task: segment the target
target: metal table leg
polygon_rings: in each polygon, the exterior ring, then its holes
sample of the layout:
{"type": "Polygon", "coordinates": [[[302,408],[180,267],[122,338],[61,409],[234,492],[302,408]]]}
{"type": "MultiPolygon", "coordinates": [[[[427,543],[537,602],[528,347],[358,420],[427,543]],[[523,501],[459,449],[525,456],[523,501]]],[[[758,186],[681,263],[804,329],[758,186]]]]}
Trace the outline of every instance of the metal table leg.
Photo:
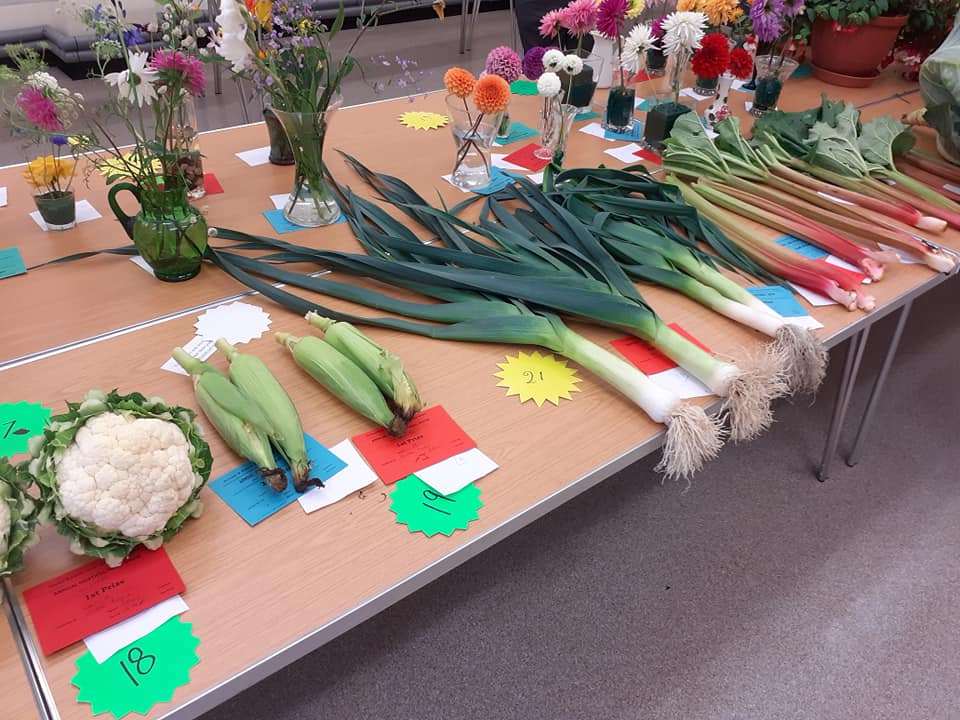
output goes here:
{"type": "Polygon", "coordinates": [[[461,11],[459,53],[464,54],[466,47],[467,19],[470,9],[470,0],[461,0],[461,11]]]}
{"type": "Polygon", "coordinates": [[[869,427],[895,356],[912,307],[912,300],[906,303],[900,313],[899,319],[880,370],[870,394],[866,409],[860,423],[852,449],[846,462],[848,466],[853,467],[859,462],[869,427]]]}
{"type": "Polygon", "coordinates": [[[847,348],[843,372],[828,432],[823,456],[816,476],[821,483],[829,478],[831,465],[836,454],[840,434],[852,395],[863,354],[869,334],[869,325],[861,331],[851,337],[847,348]]]}

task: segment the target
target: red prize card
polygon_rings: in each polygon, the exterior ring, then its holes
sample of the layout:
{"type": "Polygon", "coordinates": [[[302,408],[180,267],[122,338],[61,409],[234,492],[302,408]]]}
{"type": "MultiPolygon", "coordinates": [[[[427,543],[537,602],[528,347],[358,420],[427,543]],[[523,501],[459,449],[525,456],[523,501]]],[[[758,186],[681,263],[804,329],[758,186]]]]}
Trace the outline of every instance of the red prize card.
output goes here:
{"type": "Polygon", "coordinates": [[[660,156],[649,150],[643,148],[632,153],[636,156],[658,165],[662,165],[662,160],[660,156]]]}
{"type": "Polygon", "coordinates": [[[527,169],[532,172],[540,171],[550,163],[550,159],[541,159],[536,157],[533,152],[541,146],[532,143],[504,157],[504,161],[527,169]]]}
{"type": "Polygon", "coordinates": [[[441,406],[436,406],[419,413],[410,421],[406,434],[399,438],[390,436],[384,428],[354,436],[352,440],[358,450],[385,484],[396,482],[419,470],[475,447],[476,443],[458,426],[441,406]]]}
{"type": "Polygon", "coordinates": [[[837,271],[842,274],[849,276],[855,284],[862,284],[867,276],[857,271],[852,271],[847,268],[837,266],[832,263],[827,263],[827,258],[825,257],[819,259],[815,262],[822,262],[831,265],[834,271],[837,271]]]}
{"type": "Polygon", "coordinates": [[[223,193],[224,191],[222,185],[214,173],[204,173],[204,186],[207,195],[223,193]]]}
{"type": "MultiPolygon", "coordinates": [[[[652,375],[678,366],[675,362],[648,343],[636,337],[629,336],[613,340],[611,344],[625,357],[647,375],[652,375]]],[[[713,352],[676,323],[672,323],[668,326],[707,352],[713,352]]]]}
{"type": "Polygon", "coordinates": [[[141,612],[168,598],[183,593],[185,586],[164,549],[153,551],[138,546],[119,568],[111,568],[99,559],[26,590],[24,595],[43,653],[48,655],[141,612]]]}
{"type": "Polygon", "coordinates": [[[639,72],[634,76],[626,81],[629,83],[634,83],[654,79],[652,76],[650,76],[643,72],[639,72]]]}

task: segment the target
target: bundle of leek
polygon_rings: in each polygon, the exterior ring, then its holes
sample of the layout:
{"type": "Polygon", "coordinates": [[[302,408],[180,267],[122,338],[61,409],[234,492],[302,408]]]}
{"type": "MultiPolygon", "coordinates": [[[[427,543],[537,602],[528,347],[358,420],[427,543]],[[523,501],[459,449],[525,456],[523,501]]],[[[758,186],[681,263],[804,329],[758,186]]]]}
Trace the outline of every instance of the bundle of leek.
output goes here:
{"type": "Polygon", "coordinates": [[[721,421],[656,384],[640,371],[567,327],[555,314],[532,311],[521,303],[490,298],[481,293],[394,278],[394,285],[412,289],[442,302],[411,302],[353,284],[288,271],[276,266],[275,262],[341,261],[343,269],[389,282],[391,273],[378,273],[375,263],[364,270],[363,258],[335,253],[325,253],[223,229],[217,231],[218,237],[240,241],[237,248],[281,250],[258,260],[213,248],[207,250],[211,260],[237,280],[300,315],[315,312],[336,320],[402,331],[442,340],[538,345],[572,360],[604,380],[639,406],[656,422],[666,425],[662,459],[656,468],[670,478],[687,478],[718,453],[724,441],[721,421]],[[392,317],[365,317],[340,312],[289,292],[263,280],[251,273],[323,294],[410,317],[433,321],[425,323],[392,317]],[[320,261],[320,255],[332,256],[320,261]]]}
{"type": "Polygon", "coordinates": [[[771,401],[789,391],[784,378],[784,358],[775,348],[745,356],[735,364],[718,359],[666,325],[648,305],[622,267],[598,241],[589,227],[527,180],[520,180],[513,193],[530,207],[528,216],[517,215],[515,223],[500,214],[506,225],[484,219],[473,225],[448,212],[433,208],[398,178],[373,174],[354,159],[347,158],[366,178],[375,177],[374,187],[391,202],[456,247],[436,247],[424,244],[405,226],[376,206],[339,185],[342,209],[354,225],[354,231],[368,252],[416,263],[433,277],[474,290],[517,299],[532,305],[622,329],[649,342],[697,378],[715,394],[723,398],[730,417],[732,439],[751,439],[772,423],[771,401]],[[466,237],[461,229],[493,243],[488,245],[466,237]],[[519,276],[529,281],[517,283],[519,276]]]}

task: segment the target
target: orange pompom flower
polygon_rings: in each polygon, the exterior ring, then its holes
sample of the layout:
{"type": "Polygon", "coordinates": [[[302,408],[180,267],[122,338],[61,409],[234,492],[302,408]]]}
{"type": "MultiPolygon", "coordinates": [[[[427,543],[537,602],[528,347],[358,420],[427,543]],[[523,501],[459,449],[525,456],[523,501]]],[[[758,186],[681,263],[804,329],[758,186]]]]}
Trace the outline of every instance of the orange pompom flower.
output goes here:
{"type": "Polygon", "coordinates": [[[449,93],[458,97],[465,98],[473,92],[477,81],[473,74],[469,71],[460,67],[452,67],[445,72],[444,77],[444,85],[449,93]]]}
{"type": "Polygon", "coordinates": [[[486,114],[495,114],[505,110],[510,100],[510,86],[504,79],[496,75],[491,74],[484,76],[478,80],[474,89],[474,103],[480,112],[486,114]]]}

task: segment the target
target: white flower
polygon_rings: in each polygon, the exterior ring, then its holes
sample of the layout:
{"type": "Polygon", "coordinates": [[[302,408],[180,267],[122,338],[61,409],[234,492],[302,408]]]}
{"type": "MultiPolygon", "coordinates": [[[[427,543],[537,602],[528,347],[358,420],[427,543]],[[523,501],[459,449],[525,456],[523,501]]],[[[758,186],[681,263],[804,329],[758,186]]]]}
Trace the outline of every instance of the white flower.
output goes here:
{"type": "Polygon", "coordinates": [[[663,44],[664,53],[671,56],[680,53],[688,53],[699,47],[709,20],[703,12],[673,12],[665,18],[662,26],[664,31],[663,44]]]}
{"type": "Polygon", "coordinates": [[[236,0],[223,0],[221,4],[221,10],[215,19],[221,29],[221,36],[216,45],[216,52],[230,62],[234,72],[240,72],[247,67],[253,55],[253,51],[246,42],[247,28],[247,23],[236,0]]]}
{"type": "Polygon", "coordinates": [[[537,82],[538,93],[543,96],[549,98],[557,96],[560,92],[561,88],[561,82],[559,77],[556,73],[549,71],[545,71],[540,77],[537,82]]]}
{"type": "Polygon", "coordinates": [[[560,50],[552,49],[544,53],[542,60],[544,69],[550,72],[557,72],[560,68],[565,56],[560,50]]]}
{"type": "Polygon", "coordinates": [[[579,56],[572,54],[568,54],[563,58],[562,67],[563,71],[571,75],[578,75],[583,69],[583,61],[579,56]]]}
{"type": "Polygon", "coordinates": [[[157,79],[157,71],[147,66],[149,54],[141,52],[129,52],[129,68],[121,72],[110,73],[104,76],[104,80],[111,85],[117,87],[119,96],[123,99],[132,102],[136,102],[139,107],[151,101],[156,98],[156,91],[154,85],[157,79]]]}
{"type": "Polygon", "coordinates": [[[157,33],[159,29],[158,24],[155,22],[151,22],[147,24],[147,31],[150,33],[157,33]]]}
{"type": "Polygon", "coordinates": [[[622,67],[634,75],[644,67],[646,51],[656,47],[656,41],[652,34],[650,24],[642,24],[633,27],[629,33],[624,39],[621,61],[622,67]]]}
{"type": "Polygon", "coordinates": [[[31,74],[27,79],[27,84],[38,89],[42,89],[59,90],[59,85],[57,79],[53,76],[46,72],[38,71],[31,74]]]}

